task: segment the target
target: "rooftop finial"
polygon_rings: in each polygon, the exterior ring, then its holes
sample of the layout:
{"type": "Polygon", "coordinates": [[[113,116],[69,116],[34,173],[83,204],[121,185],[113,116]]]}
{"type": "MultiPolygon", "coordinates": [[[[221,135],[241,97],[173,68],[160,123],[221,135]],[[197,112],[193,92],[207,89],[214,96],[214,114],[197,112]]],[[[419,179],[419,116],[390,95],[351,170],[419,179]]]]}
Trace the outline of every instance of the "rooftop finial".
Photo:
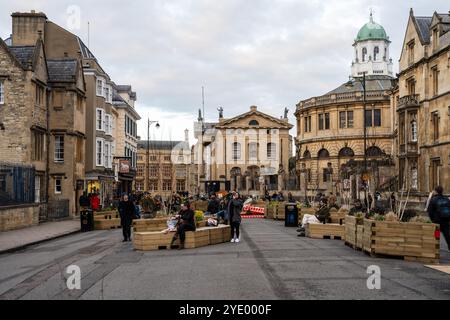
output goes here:
{"type": "Polygon", "coordinates": [[[374,12],[372,8],[370,8],[370,22],[373,23],[373,14],[374,12]]]}

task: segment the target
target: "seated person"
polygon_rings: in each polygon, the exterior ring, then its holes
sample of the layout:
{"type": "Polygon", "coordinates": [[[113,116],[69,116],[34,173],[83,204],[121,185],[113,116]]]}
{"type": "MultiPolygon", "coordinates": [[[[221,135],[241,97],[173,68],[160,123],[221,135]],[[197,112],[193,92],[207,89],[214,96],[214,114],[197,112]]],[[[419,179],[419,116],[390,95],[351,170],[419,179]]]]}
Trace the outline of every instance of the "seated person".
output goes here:
{"type": "Polygon", "coordinates": [[[196,231],[195,215],[194,211],[190,208],[190,204],[187,202],[182,204],[180,213],[175,217],[180,219],[179,222],[176,233],[172,239],[171,247],[179,237],[180,243],[179,249],[184,249],[184,246],[186,234],[184,234],[188,231],[196,231]]]}
{"type": "Polygon", "coordinates": [[[316,224],[325,223],[329,221],[330,215],[329,209],[326,204],[327,203],[321,202],[319,209],[316,213],[315,215],[307,214],[306,213],[303,217],[301,227],[296,231],[300,232],[299,236],[304,236],[305,232],[305,228],[307,224],[316,224]]]}
{"type": "Polygon", "coordinates": [[[360,212],[362,213],[366,211],[366,210],[362,203],[358,198],[356,201],[355,199],[354,206],[350,209],[349,214],[350,216],[354,216],[356,213],[360,212]]]}

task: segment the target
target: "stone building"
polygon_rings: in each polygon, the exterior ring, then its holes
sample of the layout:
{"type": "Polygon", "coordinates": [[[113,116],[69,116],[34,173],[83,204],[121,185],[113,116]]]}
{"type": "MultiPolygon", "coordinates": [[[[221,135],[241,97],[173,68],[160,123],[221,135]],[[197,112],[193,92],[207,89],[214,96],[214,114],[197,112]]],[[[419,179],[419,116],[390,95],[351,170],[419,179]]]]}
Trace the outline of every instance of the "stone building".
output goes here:
{"type": "Polygon", "coordinates": [[[141,118],[133,106],[137,98],[136,92],[132,91],[131,85],[114,85],[113,105],[117,112],[117,118],[114,122],[114,128],[115,150],[114,165],[117,175],[116,195],[123,193],[130,193],[133,189],[133,182],[136,176],[138,140],[137,131],[137,121],[141,118]]]}
{"type": "Polygon", "coordinates": [[[185,141],[178,141],[142,140],[138,142],[137,170],[135,186],[135,190],[149,192],[154,195],[158,194],[166,198],[174,192],[184,192],[188,191],[189,181],[188,182],[191,159],[191,155],[187,131],[185,141]]]}
{"type": "MultiPolygon", "coordinates": [[[[34,196],[34,202],[40,206],[40,216],[33,218],[33,224],[51,218],[60,218],[74,215],[77,211],[78,196],[82,190],[84,180],[85,100],[85,85],[80,58],[69,58],[64,56],[57,59],[49,59],[45,46],[45,13],[13,13],[12,18],[13,31],[11,38],[4,42],[0,39],[1,62],[0,79],[0,102],[4,105],[0,112],[1,132],[0,159],[11,163],[31,165],[34,170],[34,182],[27,185],[34,196]]],[[[18,226],[29,226],[31,220],[18,226]]]]}
{"type": "Polygon", "coordinates": [[[417,204],[422,209],[430,191],[437,185],[442,185],[446,193],[450,193],[450,127],[449,123],[450,103],[450,13],[439,14],[435,12],[431,17],[415,16],[411,8],[401,52],[397,96],[393,102],[398,118],[398,136],[397,145],[398,161],[399,189],[410,193],[410,201],[417,204]]]}
{"type": "Polygon", "coordinates": [[[216,192],[222,190],[237,190],[244,193],[262,194],[266,191],[274,191],[285,190],[288,177],[289,160],[292,155],[292,137],[288,134],[293,125],[289,124],[287,117],[287,108],[284,116],[280,119],[258,111],[257,106],[252,106],[249,111],[229,119],[223,118],[223,110],[219,108],[219,121],[215,123],[205,123],[200,115],[199,120],[195,125],[195,136],[198,140],[194,150],[194,169],[197,173],[197,190],[190,190],[191,192],[202,193],[216,192]]]}
{"type": "Polygon", "coordinates": [[[352,80],[321,96],[311,98],[299,102],[296,109],[297,129],[296,149],[297,157],[297,173],[299,177],[301,189],[308,195],[314,195],[320,192],[338,192],[349,199],[360,198],[363,193],[362,176],[367,165],[368,175],[364,175],[365,178],[370,177],[368,183],[371,193],[391,183],[390,179],[393,175],[393,145],[395,113],[390,104],[390,91],[393,87],[392,62],[389,56],[389,39],[383,27],[373,21],[371,16],[370,21],[361,28],[354,42],[355,56],[352,65],[352,80]],[[363,75],[365,75],[366,99],[366,113],[364,117],[364,104],[363,75]],[[366,148],[364,151],[364,122],[366,126],[366,148]],[[368,162],[364,163],[365,152],[368,162]]]}

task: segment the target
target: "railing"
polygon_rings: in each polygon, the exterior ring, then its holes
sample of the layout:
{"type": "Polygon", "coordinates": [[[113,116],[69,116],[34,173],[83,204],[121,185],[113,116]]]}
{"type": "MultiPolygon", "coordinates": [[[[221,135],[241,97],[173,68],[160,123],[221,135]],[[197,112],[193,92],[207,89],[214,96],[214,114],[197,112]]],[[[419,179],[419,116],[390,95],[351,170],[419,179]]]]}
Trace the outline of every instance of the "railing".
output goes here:
{"type": "Polygon", "coordinates": [[[66,200],[61,200],[51,201],[46,204],[41,204],[40,209],[39,221],[42,222],[63,219],[69,217],[69,200],[65,199],[66,200]]]}
{"type": "Polygon", "coordinates": [[[35,167],[18,164],[0,163],[0,206],[30,204],[34,203],[35,197],[35,167]]]}
{"type": "Polygon", "coordinates": [[[416,94],[412,95],[407,95],[402,97],[398,97],[397,100],[398,109],[399,108],[409,106],[419,106],[419,94],[416,94]]]}
{"type": "MultiPolygon", "coordinates": [[[[346,93],[331,94],[318,97],[311,98],[311,99],[300,102],[297,111],[305,108],[314,107],[335,103],[349,102],[358,101],[363,101],[363,94],[360,92],[349,92],[351,93],[346,92],[346,93]]],[[[367,101],[373,100],[377,100],[382,99],[387,97],[382,91],[368,91],[366,94],[367,101]]]]}

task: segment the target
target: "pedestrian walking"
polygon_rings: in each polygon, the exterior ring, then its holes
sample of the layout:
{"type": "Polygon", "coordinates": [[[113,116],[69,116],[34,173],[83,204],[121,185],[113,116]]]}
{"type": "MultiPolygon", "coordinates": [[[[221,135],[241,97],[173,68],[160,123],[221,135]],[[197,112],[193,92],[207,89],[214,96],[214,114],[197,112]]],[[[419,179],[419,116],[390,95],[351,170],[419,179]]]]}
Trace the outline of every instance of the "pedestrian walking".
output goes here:
{"type": "Polygon", "coordinates": [[[135,208],[134,204],[128,197],[128,195],[124,194],[123,199],[119,204],[119,211],[124,240],[122,242],[131,241],[131,227],[132,221],[135,215],[135,208]]]}
{"type": "Polygon", "coordinates": [[[443,235],[445,240],[447,244],[448,249],[450,252],[450,225],[450,198],[443,196],[443,187],[438,185],[435,189],[435,194],[432,198],[429,204],[428,209],[428,213],[430,218],[432,222],[440,225],[440,230],[443,235]]]}
{"type": "Polygon", "coordinates": [[[181,205],[181,209],[178,215],[175,217],[179,219],[177,230],[171,242],[171,248],[179,237],[180,243],[179,249],[184,249],[185,239],[185,233],[188,231],[196,231],[195,215],[194,211],[190,207],[189,202],[186,202],[181,205]]]}
{"type": "Polygon", "coordinates": [[[233,199],[230,200],[229,211],[229,216],[231,228],[231,242],[239,243],[240,241],[240,225],[242,220],[241,215],[241,213],[243,209],[243,203],[240,197],[239,193],[236,192],[233,196],[233,199]]]}

